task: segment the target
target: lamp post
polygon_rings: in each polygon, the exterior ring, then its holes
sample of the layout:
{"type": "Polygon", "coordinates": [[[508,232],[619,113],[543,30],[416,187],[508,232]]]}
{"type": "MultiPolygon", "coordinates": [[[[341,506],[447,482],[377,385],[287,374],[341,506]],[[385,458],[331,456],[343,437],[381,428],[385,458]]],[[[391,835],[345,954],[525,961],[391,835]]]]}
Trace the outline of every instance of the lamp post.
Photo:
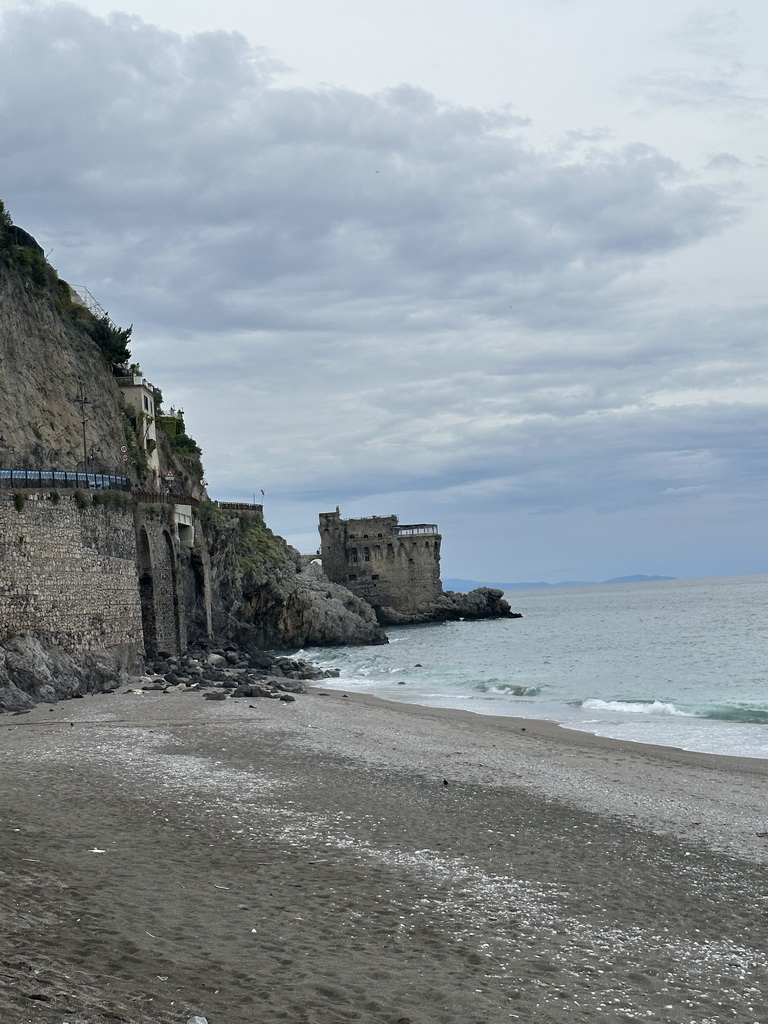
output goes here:
{"type": "Polygon", "coordinates": [[[86,412],[86,405],[90,404],[90,400],[87,397],[84,380],[79,381],[79,393],[72,401],[80,406],[82,426],[83,462],[86,479],[86,487],[87,485],[87,476],[88,454],[86,435],[86,425],[87,421],[86,412]]]}
{"type": "MultiPolygon", "coordinates": [[[[0,449],[2,449],[2,457],[3,463],[12,456],[15,450],[14,447],[7,442],[4,435],[0,434],[0,449]]],[[[12,466],[2,467],[12,469],[12,466]]]]}

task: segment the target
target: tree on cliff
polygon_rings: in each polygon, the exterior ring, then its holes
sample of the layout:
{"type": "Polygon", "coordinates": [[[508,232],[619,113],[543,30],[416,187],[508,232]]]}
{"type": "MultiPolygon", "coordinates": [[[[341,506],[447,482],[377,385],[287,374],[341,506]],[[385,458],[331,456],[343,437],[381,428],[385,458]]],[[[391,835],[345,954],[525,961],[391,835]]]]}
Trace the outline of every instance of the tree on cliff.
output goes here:
{"type": "Polygon", "coordinates": [[[121,329],[112,324],[107,315],[100,317],[93,317],[85,326],[89,334],[98,346],[111,366],[118,366],[128,361],[131,354],[127,345],[132,333],[132,324],[129,328],[121,329]]]}

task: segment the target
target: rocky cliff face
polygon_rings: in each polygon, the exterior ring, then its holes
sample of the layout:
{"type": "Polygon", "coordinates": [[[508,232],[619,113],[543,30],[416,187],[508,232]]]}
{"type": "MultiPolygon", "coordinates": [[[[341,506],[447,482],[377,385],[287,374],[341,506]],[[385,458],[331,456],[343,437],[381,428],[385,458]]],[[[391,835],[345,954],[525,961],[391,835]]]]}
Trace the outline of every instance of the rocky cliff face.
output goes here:
{"type": "Polygon", "coordinates": [[[124,666],[115,655],[99,652],[89,652],[78,659],[55,647],[41,643],[35,638],[26,636],[7,639],[0,647],[0,711],[24,711],[39,703],[51,703],[61,699],[82,697],[89,693],[113,692],[128,680],[128,675],[124,666]]]}
{"type": "Polygon", "coordinates": [[[0,449],[0,467],[20,469],[51,468],[73,470],[83,468],[82,422],[79,407],[73,400],[78,394],[80,380],[85,383],[87,396],[87,441],[92,470],[115,473],[120,464],[120,446],[126,443],[120,392],[99,349],[88,336],[64,320],[57,309],[55,289],[9,267],[0,259],[0,401],[3,443],[0,449]]]}
{"type": "MultiPolygon", "coordinates": [[[[307,646],[386,643],[386,637],[369,605],[344,588],[331,583],[318,566],[305,564],[299,553],[267,528],[258,516],[248,513],[230,514],[207,505],[199,510],[199,518],[210,568],[213,598],[213,627],[215,633],[264,648],[292,649],[307,646]]],[[[196,635],[200,635],[203,624],[198,614],[194,624],[196,635]]]]}

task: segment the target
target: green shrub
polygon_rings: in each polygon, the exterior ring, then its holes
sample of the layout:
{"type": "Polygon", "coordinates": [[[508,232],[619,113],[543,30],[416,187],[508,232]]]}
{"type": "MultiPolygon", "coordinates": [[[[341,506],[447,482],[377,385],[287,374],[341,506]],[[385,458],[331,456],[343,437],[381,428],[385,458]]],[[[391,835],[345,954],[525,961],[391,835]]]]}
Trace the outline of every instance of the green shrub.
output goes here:
{"type": "Polygon", "coordinates": [[[264,523],[260,517],[250,513],[238,513],[240,530],[240,535],[237,546],[238,567],[243,572],[261,573],[271,564],[283,565],[286,561],[286,551],[285,542],[274,534],[264,523]]]}
{"type": "Polygon", "coordinates": [[[80,510],[84,509],[90,505],[89,497],[79,488],[74,491],[73,496],[75,503],[80,510]]]}
{"type": "Polygon", "coordinates": [[[18,512],[22,512],[25,506],[26,500],[26,495],[21,492],[14,492],[13,498],[15,507],[18,512]]]}
{"type": "Polygon", "coordinates": [[[132,510],[136,504],[135,500],[131,494],[125,492],[113,490],[108,490],[104,491],[94,491],[91,498],[93,505],[115,508],[122,511],[132,510]]]}
{"type": "Polygon", "coordinates": [[[59,503],[60,499],[60,493],[56,490],[52,490],[49,495],[51,502],[55,505],[59,503]]]}

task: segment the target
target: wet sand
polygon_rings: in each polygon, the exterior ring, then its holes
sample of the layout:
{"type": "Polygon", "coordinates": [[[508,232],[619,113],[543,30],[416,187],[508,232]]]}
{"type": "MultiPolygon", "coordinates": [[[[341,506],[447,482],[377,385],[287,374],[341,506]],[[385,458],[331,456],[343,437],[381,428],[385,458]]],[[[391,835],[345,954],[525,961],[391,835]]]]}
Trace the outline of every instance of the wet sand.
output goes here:
{"type": "Polygon", "coordinates": [[[612,741],[542,723],[423,708],[317,690],[290,703],[249,699],[209,702],[192,693],[99,696],[36,708],[25,716],[0,716],[3,785],[0,789],[0,921],[4,953],[0,967],[1,1024],[176,1024],[200,1013],[212,1024],[371,1022],[375,1024],[495,1024],[499,1022],[663,1021],[672,1024],[768,1023],[768,762],[725,758],[612,741]]]}

